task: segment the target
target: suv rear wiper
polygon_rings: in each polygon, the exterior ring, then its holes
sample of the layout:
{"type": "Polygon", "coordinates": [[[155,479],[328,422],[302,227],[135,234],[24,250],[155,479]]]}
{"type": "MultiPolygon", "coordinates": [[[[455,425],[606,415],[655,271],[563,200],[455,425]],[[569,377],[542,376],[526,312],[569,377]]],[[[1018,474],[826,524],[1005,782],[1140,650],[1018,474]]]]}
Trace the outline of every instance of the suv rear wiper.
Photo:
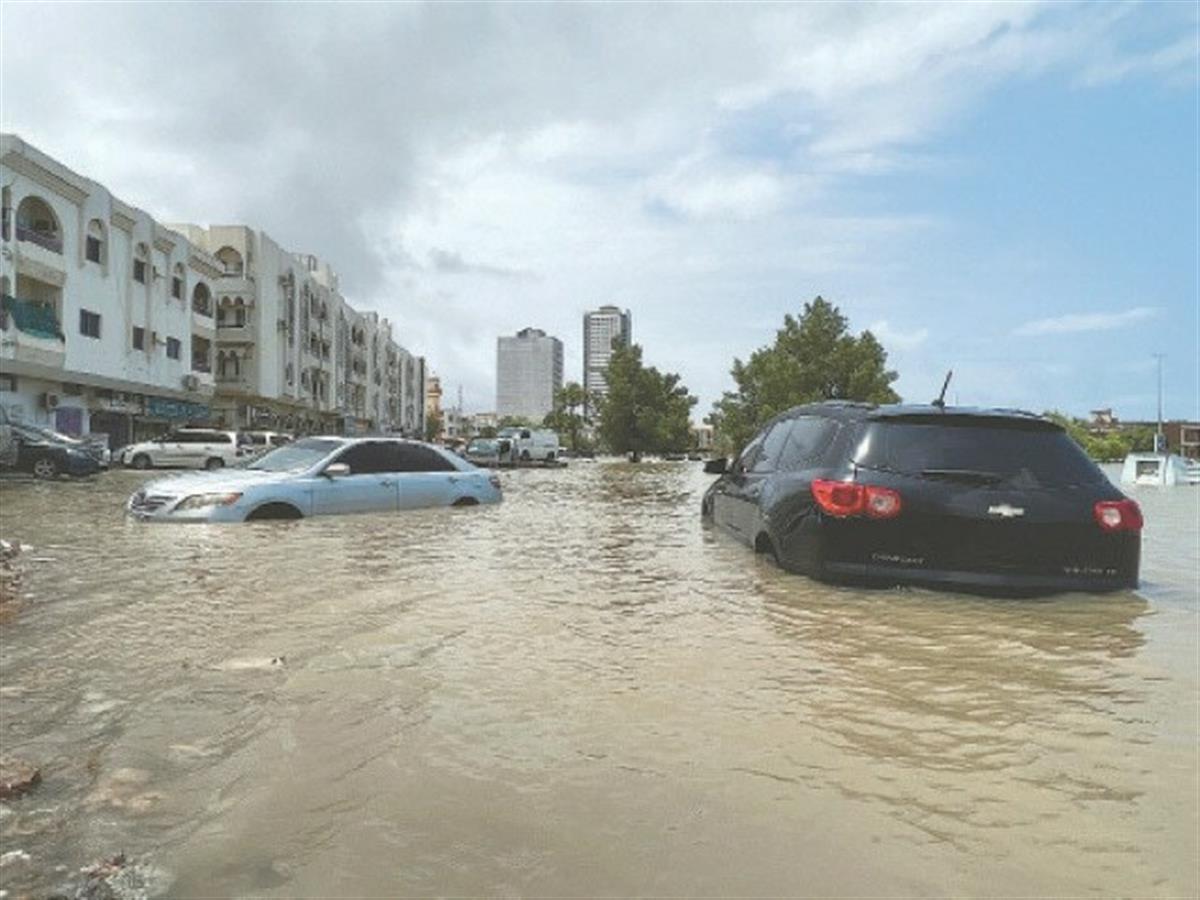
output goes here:
{"type": "Polygon", "coordinates": [[[994,484],[1005,480],[1006,476],[993,472],[980,470],[966,469],[931,468],[922,470],[922,476],[981,484],[994,484]]]}

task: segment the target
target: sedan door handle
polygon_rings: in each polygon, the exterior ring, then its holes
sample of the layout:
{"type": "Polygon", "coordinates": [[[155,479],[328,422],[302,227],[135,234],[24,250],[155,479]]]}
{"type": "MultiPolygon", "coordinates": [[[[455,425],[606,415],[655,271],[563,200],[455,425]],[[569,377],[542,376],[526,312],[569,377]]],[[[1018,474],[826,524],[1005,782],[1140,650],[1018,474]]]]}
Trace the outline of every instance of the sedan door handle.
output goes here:
{"type": "Polygon", "coordinates": [[[385,479],[380,481],[380,485],[387,487],[394,486],[395,482],[389,479],[385,479]]]}

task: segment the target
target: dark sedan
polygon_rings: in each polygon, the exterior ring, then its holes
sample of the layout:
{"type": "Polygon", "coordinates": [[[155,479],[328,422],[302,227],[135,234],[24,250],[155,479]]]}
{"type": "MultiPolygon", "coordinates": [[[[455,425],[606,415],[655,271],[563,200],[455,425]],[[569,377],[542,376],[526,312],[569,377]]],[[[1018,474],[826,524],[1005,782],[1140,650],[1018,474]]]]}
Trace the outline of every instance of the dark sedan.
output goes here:
{"type": "Polygon", "coordinates": [[[826,403],[794,408],[768,423],[705,494],[701,513],[756,550],[772,554],[783,568],[822,579],[890,584],[905,583],[1004,593],[1043,593],[1072,590],[1107,591],[1133,588],[1138,584],[1142,520],[1137,504],[1123,495],[1056,423],[1021,411],[826,403]]]}
{"type": "Polygon", "coordinates": [[[27,471],[39,478],[53,478],[59,475],[84,476],[97,474],[104,466],[102,451],[98,448],[65,435],[26,423],[10,423],[11,436],[16,450],[14,467],[18,470],[27,471]]]}

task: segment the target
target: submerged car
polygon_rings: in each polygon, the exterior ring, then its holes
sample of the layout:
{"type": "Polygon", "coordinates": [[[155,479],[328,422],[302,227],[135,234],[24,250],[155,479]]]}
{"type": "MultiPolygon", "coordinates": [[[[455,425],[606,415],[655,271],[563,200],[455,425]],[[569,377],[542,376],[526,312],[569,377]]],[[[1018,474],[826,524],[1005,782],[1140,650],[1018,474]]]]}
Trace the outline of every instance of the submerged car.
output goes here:
{"type": "Polygon", "coordinates": [[[127,502],[127,512],[140,519],[170,521],[238,521],[272,519],[295,519],[318,515],[496,503],[502,500],[499,479],[449,452],[424,443],[394,438],[311,437],[298,440],[269,452],[242,467],[213,472],[174,476],[151,482],[133,494],[127,502]]]}
{"type": "Polygon", "coordinates": [[[60,475],[87,476],[96,474],[107,466],[106,448],[28,423],[11,421],[4,424],[7,435],[5,441],[8,448],[3,455],[6,464],[19,471],[26,471],[38,478],[49,479],[60,475]]]}
{"type": "Polygon", "coordinates": [[[1039,593],[1133,589],[1138,584],[1143,519],[1138,504],[1123,495],[1057,424],[1034,414],[1010,410],[827,403],[794,408],[770,421],[747,445],[730,468],[723,459],[705,468],[722,474],[702,498],[702,514],[759,552],[771,553],[783,568],[826,580],[953,587],[990,593],[1039,593]]]}

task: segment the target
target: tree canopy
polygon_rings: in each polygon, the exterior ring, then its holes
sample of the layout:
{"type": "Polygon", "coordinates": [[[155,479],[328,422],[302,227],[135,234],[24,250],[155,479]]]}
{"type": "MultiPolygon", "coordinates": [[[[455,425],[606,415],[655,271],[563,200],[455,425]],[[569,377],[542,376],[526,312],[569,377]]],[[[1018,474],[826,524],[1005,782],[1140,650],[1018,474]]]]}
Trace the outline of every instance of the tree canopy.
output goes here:
{"type": "Polygon", "coordinates": [[[571,450],[576,453],[580,448],[581,434],[584,424],[584,419],[581,411],[585,404],[586,392],[579,383],[569,382],[555,392],[553,411],[544,417],[544,426],[553,429],[562,437],[567,438],[571,450]]]}
{"type": "Polygon", "coordinates": [[[1089,431],[1087,425],[1084,421],[1056,411],[1046,411],[1043,415],[1061,425],[1072,439],[1076,441],[1091,459],[1102,461],[1114,461],[1121,460],[1131,452],[1149,452],[1154,450],[1155,428],[1141,425],[1131,426],[1122,426],[1100,433],[1089,431]]]}
{"type": "Polygon", "coordinates": [[[641,346],[632,345],[628,347],[615,347],[606,371],[607,395],[599,403],[599,436],[612,452],[633,454],[679,452],[686,450],[690,444],[690,411],[697,401],[681,382],[679,374],[661,373],[655,368],[643,365],[641,346]]]}
{"type": "Polygon", "coordinates": [[[723,446],[736,452],[772,417],[796,405],[834,399],[884,403],[896,403],[900,398],[891,386],[898,376],[886,367],[887,353],[868,329],[857,336],[849,332],[846,318],[838,308],[819,296],[805,305],[799,318],[787,314],[773,344],[755,351],[747,362],[735,358],[731,372],[737,387],[716,403],[709,418],[723,446]]]}

